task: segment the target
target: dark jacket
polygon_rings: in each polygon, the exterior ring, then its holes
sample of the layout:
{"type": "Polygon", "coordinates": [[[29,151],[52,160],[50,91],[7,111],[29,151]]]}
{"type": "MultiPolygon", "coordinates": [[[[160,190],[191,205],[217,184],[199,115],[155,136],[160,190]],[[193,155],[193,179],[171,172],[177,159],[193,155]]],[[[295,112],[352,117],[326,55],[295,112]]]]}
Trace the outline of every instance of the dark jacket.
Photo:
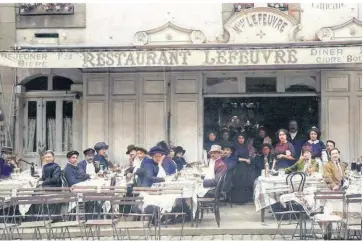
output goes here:
{"type": "Polygon", "coordinates": [[[52,162],[44,165],[42,169],[42,176],[40,180],[43,181],[42,186],[45,187],[62,187],[61,174],[61,169],[59,165],[56,163],[52,162]]]}
{"type": "Polygon", "coordinates": [[[141,167],[137,169],[136,173],[138,176],[137,186],[142,187],[151,187],[153,183],[163,182],[163,179],[157,177],[159,170],[158,164],[153,161],[154,160],[145,157],[140,166],[141,167]]]}
{"type": "Polygon", "coordinates": [[[90,179],[90,176],[85,173],[81,172],[78,167],[73,165],[69,163],[67,163],[67,164],[63,171],[64,173],[64,175],[68,183],[69,187],[73,186],[73,185],[81,182],[90,179]]]}
{"type": "Polygon", "coordinates": [[[13,170],[13,167],[11,165],[7,164],[5,160],[4,159],[0,157],[0,177],[10,177],[11,174],[13,170]]]}
{"type": "Polygon", "coordinates": [[[215,178],[213,179],[204,179],[203,183],[203,187],[207,188],[211,188],[216,187],[219,180],[221,178],[226,174],[228,168],[227,167],[226,163],[221,158],[217,160],[216,160],[214,168],[215,178]]]}
{"type": "Polygon", "coordinates": [[[305,136],[302,132],[298,131],[294,139],[292,139],[290,133],[287,138],[288,142],[289,142],[294,146],[295,152],[295,156],[294,156],[296,160],[300,159],[301,151],[304,144],[307,140],[306,135],[305,136]]]}
{"type": "Polygon", "coordinates": [[[100,166],[103,165],[104,170],[108,169],[108,167],[112,164],[108,161],[107,161],[105,157],[101,155],[98,154],[94,156],[94,161],[95,161],[99,162],[100,166]]]}
{"type": "MultiPolygon", "coordinates": [[[[77,164],[77,166],[79,170],[80,171],[84,173],[86,173],[87,161],[85,160],[83,160],[77,164]]],[[[95,167],[95,171],[97,174],[100,170],[100,167],[98,165],[97,166],[93,160],[93,163],[95,167]]]]}
{"type": "Polygon", "coordinates": [[[176,157],[176,155],[173,159],[177,166],[177,170],[179,171],[182,170],[184,165],[187,165],[187,163],[183,157],[176,157]]]}
{"type": "Polygon", "coordinates": [[[162,166],[164,169],[167,175],[171,175],[176,173],[177,167],[176,163],[171,159],[167,156],[162,162],[162,166]]]}

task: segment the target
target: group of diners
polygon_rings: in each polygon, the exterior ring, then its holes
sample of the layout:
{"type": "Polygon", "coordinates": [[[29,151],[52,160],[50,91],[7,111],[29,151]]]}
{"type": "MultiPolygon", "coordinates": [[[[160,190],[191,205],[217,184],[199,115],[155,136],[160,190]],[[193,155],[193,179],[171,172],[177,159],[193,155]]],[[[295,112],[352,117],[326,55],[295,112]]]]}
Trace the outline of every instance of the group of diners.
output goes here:
{"type": "Polygon", "coordinates": [[[222,149],[221,159],[224,161],[227,171],[231,169],[231,181],[226,191],[229,191],[232,202],[239,203],[244,203],[252,200],[254,191],[254,185],[257,178],[262,175],[282,173],[303,172],[309,175],[321,175],[330,188],[336,190],[340,189],[343,185],[348,164],[340,160],[340,153],[333,140],[329,140],[325,143],[320,140],[320,132],[318,128],[312,127],[306,135],[298,130],[298,123],[294,120],[290,120],[288,129],[279,129],[276,133],[276,143],[273,148],[271,137],[267,136],[265,128],[263,126],[258,129],[254,136],[248,136],[246,132],[242,132],[236,133],[231,139],[228,130],[224,128],[220,134],[221,138],[217,139],[218,134],[214,131],[209,132],[208,139],[205,143],[204,149],[208,156],[209,165],[214,165],[214,157],[209,154],[215,150],[222,149]]]}

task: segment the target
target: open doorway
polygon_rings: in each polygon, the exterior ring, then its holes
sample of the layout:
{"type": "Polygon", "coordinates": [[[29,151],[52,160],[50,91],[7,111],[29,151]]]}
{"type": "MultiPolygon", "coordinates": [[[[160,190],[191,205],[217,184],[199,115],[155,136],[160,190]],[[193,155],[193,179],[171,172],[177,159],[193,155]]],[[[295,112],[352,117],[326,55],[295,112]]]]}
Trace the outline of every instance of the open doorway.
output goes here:
{"type": "Polygon", "coordinates": [[[268,135],[269,135],[275,143],[276,139],[275,133],[279,128],[287,128],[289,120],[294,119],[298,122],[300,130],[306,133],[309,128],[319,125],[319,109],[320,97],[255,97],[233,98],[204,98],[204,133],[206,138],[209,131],[221,132],[222,128],[229,128],[231,138],[237,132],[244,128],[249,137],[255,137],[258,126],[264,126],[268,135]]]}

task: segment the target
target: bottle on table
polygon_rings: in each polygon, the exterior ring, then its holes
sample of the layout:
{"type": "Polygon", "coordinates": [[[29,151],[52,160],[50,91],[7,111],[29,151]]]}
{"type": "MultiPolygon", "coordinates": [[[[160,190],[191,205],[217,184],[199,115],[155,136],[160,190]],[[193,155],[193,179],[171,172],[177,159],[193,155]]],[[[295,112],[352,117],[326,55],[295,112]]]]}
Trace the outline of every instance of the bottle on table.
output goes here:
{"type": "Polygon", "coordinates": [[[269,165],[267,157],[264,158],[265,167],[264,171],[265,173],[265,177],[268,177],[269,175],[269,165]]]}

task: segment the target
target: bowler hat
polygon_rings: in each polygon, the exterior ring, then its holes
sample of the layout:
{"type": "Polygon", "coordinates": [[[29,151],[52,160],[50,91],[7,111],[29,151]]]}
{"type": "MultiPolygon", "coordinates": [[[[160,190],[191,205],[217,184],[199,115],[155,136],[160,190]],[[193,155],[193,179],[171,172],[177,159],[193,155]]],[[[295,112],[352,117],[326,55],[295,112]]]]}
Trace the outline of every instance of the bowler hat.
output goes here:
{"type": "Polygon", "coordinates": [[[12,147],[2,147],[1,149],[1,153],[12,153],[13,151],[12,147]]]}
{"type": "Polygon", "coordinates": [[[180,153],[182,153],[184,155],[186,151],[180,146],[177,146],[177,148],[176,146],[174,150],[175,154],[180,153]]]}
{"type": "Polygon", "coordinates": [[[127,152],[126,153],[127,155],[130,154],[131,151],[135,150],[136,152],[137,148],[135,145],[130,145],[128,146],[127,147],[127,152]]]}
{"type": "Polygon", "coordinates": [[[136,151],[141,151],[146,154],[148,153],[146,149],[142,147],[138,147],[137,146],[136,151]]]}
{"type": "Polygon", "coordinates": [[[84,150],[83,153],[85,155],[94,154],[95,152],[95,150],[91,148],[88,148],[84,150]]]}
{"type": "Polygon", "coordinates": [[[153,155],[157,153],[163,154],[166,155],[167,153],[164,149],[158,146],[155,146],[151,148],[148,153],[149,155],[153,155]]]}
{"type": "Polygon", "coordinates": [[[67,153],[66,156],[68,158],[73,157],[71,156],[75,155],[79,156],[79,152],[77,151],[71,151],[67,153]]]}
{"type": "Polygon", "coordinates": [[[102,150],[100,149],[104,149],[107,150],[109,146],[104,142],[99,142],[95,144],[94,149],[97,151],[102,150]]]}

